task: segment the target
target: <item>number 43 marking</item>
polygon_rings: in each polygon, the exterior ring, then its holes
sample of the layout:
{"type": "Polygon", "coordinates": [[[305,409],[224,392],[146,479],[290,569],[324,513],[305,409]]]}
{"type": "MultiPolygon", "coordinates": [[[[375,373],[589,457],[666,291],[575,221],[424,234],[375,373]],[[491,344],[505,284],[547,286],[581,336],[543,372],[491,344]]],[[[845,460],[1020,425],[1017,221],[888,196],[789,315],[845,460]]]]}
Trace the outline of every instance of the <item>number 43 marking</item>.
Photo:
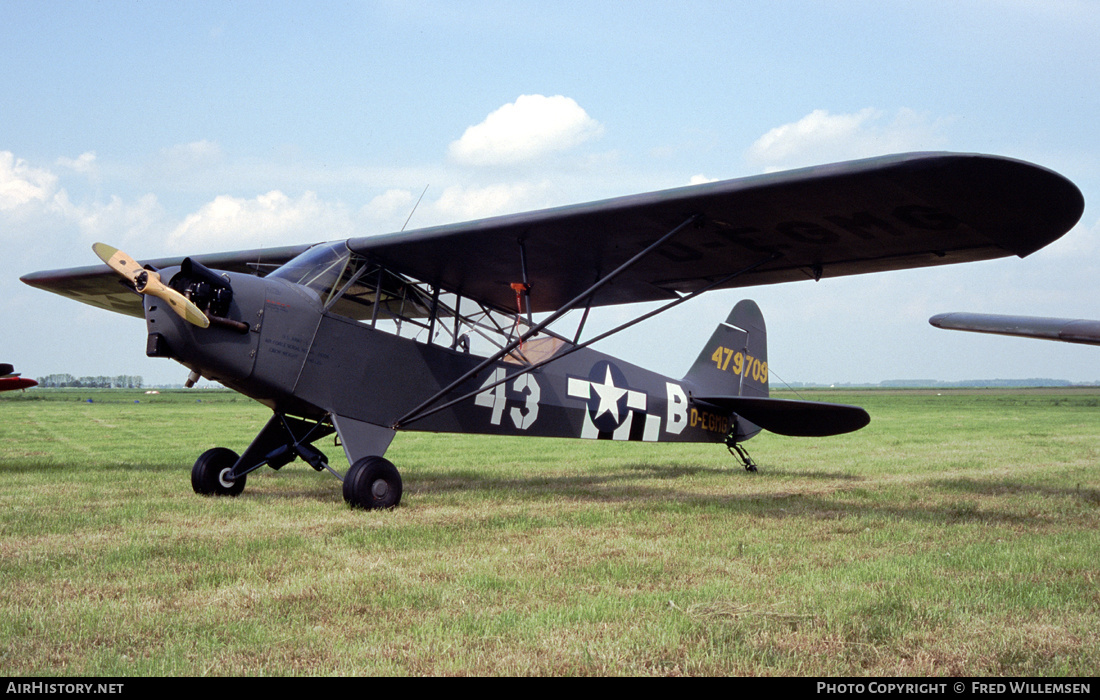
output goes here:
{"type": "MultiPolygon", "coordinates": [[[[526,395],[524,410],[514,406],[508,414],[517,429],[527,430],[537,419],[541,390],[533,375],[529,373],[520,376],[512,384],[512,390],[526,395]]],[[[477,394],[474,399],[475,405],[492,408],[491,424],[500,426],[507,399],[505,383],[500,383],[477,394]]],[[[483,384],[483,389],[504,379],[506,370],[498,367],[483,384]]]]}

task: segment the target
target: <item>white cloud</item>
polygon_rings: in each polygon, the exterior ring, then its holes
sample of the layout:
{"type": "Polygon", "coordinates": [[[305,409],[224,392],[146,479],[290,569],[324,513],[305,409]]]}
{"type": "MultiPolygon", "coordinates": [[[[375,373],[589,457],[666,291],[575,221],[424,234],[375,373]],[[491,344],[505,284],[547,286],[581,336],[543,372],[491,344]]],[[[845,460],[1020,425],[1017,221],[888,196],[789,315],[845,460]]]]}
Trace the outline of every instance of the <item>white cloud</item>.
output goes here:
{"type": "Polygon", "coordinates": [[[178,175],[194,170],[211,167],[220,163],[224,159],[224,154],[221,148],[217,143],[207,140],[201,140],[183,144],[178,144],[160,151],[161,166],[168,175],[178,175]]]}
{"type": "Polygon", "coordinates": [[[714,178],[710,178],[706,176],[701,174],[693,175],[689,180],[689,184],[694,185],[705,184],[718,181],[714,178]]]}
{"type": "Polygon", "coordinates": [[[298,198],[292,198],[277,189],[251,199],[221,195],[188,216],[169,234],[167,243],[171,249],[178,251],[207,251],[319,241],[350,237],[355,234],[353,223],[345,207],[322,200],[313,192],[306,192],[298,198]]]}
{"type": "Polygon", "coordinates": [[[449,145],[449,156],[456,162],[469,165],[486,166],[513,165],[533,160],[551,153],[569,149],[602,134],[602,126],[572,99],[564,96],[522,95],[513,103],[506,104],[490,114],[481,123],[467,128],[462,137],[449,145]]]}
{"type": "Polygon", "coordinates": [[[161,154],[170,160],[203,161],[219,160],[222,156],[222,150],[217,143],[207,140],[200,140],[161,149],[161,154]]]}
{"type": "Polygon", "coordinates": [[[388,227],[393,227],[400,216],[407,218],[412,209],[414,197],[409,190],[391,189],[375,197],[360,209],[360,214],[369,221],[388,227]]]}
{"type": "Polygon", "coordinates": [[[94,172],[96,156],[95,152],[86,152],[74,159],[60,156],[57,160],[57,165],[62,167],[67,168],[79,173],[88,174],[94,172]]]}
{"type": "Polygon", "coordinates": [[[48,169],[31,167],[8,152],[0,152],[0,210],[12,243],[18,240],[31,244],[23,248],[30,255],[48,251],[54,258],[76,247],[84,250],[84,244],[98,239],[129,248],[157,241],[164,233],[164,212],[155,194],[146,194],[129,201],[118,195],[111,195],[106,201],[96,198],[75,202],[63,184],[65,177],[72,178],[74,173],[95,175],[95,153],[87,152],[74,159],[63,157],[57,159],[56,163],[60,170],[58,175],[48,169]]]}
{"type": "Polygon", "coordinates": [[[11,211],[33,202],[46,203],[56,189],[57,177],[50,171],[29,166],[21,159],[16,159],[11,151],[0,151],[0,211],[11,211]]]}
{"type": "Polygon", "coordinates": [[[538,208],[545,205],[547,186],[521,182],[509,184],[497,184],[480,187],[451,186],[445,189],[439,199],[432,203],[430,217],[440,222],[470,221],[482,218],[538,208]]]}
{"type": "Polygon", "coordinates": [[[158,237],[161,231],[158,227],[164,218],[164,212],[156,196],[150,193],[140,197],[134,202],[128,203],[116,195],[112,195],[107,203],[95,202],[77,205],[70,202],[66,192],[62,190],[53,199],[50,209],[62,215],[63,219],[75,224],[86,241],[106,241],[116,245],[129,245],[135,242],[147,242],[149,238],[158,237]]]}
{"type": "Polygon", "coordinates": [[[752,144],[745,155],[748,161],[766,171],[771,171],[900,152],[941,148],[946,140],[942,133],[947,120],[935,120],[909,109],[900,109],[890,121],[884,121],[884,111],[867,107],[853,114],[833,114],[821,109],[815,110],[798,121],[771,129],[752,144]]]}

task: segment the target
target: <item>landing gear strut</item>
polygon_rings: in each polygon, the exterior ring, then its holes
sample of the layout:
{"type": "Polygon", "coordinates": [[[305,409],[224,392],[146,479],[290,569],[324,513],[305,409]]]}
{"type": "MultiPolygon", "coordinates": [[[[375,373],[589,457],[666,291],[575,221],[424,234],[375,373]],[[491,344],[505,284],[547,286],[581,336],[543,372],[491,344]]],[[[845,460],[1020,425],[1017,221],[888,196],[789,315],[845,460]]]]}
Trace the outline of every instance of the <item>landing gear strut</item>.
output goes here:
{"type": "MultiPolygon", "coordinates": [[[[400,475],[392,463],[380,456],[369,456],[357,459],[343,478],[329,466],[327,457],[311,443],[333,433],[337,429],[325,419],[313,421],[276,413],[241,456],[224,447],[211,449],[201,455],[192,469],[192,485],[195,492],[203,495],[236,496],[245,488],[247,474],[265,465],[277,470],[299,457],[318,471],[328,471],[342,481],[345,501],[352,507],[367,509],[394,508],[400,503],[403,487],[400,475]]],[[[384,452],[390,438],[389,431],[334,416],[331,421],[339,422],[345,432],[360,449],[359,454],[377,449],[384,452]]]]}
{"type": "Polygon", "coordinates": [[[745,448],[731,438],[727,438],[726,445],[730,452],[741,461],[746,471],[753,472],[757,472],[757,466],[745,448]]]}
{"type": "Polygon", "coordinates": [[[310,444],[315,440],[335,431],[331,426],[319,421],[313,422],[276,413],[241,456],[229,449],[221,447],[211,449],[201,455],[192,469],[192,486],[195,492],[204,495],[233,496],[239,495],[245,487],[247,474],[265,465],[277,470],[297,457],[301,458],[318,471],[330,470],[325,455],[310,444]]]}

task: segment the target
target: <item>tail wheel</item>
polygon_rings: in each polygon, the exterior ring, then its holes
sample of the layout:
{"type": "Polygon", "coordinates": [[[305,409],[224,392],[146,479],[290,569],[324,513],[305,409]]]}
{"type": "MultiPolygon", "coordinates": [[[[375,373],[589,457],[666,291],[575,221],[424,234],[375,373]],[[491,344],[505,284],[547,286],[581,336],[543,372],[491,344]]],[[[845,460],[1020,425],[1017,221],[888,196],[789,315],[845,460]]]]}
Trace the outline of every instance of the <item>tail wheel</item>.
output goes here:
{"type": "Polygon", "coordinates": [[[369,456],[356,461],[346,473],[343,484],[343,493],[345,501],[352,507],[367,509],[394,508],[399,504],[403,489],[400,474],[391,462],[379,456],[369,456]]]}
{"type": "Polygon", "coordinates": [[[227,478],[238,459],[238,455],[230,449],[219,447],[204,452],[194,464],[191,475],[191,482],[194,491],[201,495],[237,496],[244,490],[247,477],[243,475],[233,480],[227,478]]]}

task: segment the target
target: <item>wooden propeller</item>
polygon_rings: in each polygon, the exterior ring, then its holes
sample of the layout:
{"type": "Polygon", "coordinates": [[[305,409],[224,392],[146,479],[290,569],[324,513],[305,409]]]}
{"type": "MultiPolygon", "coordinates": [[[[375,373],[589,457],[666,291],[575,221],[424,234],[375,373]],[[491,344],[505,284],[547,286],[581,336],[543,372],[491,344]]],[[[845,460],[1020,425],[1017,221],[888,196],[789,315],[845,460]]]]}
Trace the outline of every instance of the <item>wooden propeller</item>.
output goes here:
{"type": "Polygon", "coordinates": [[[152,295],[166,302],[178,315],[194,325],[204,328],[210,326],[210,321],[202,311],[184,296],[161,281],[159,272],[146,270],[131,257],[118,249],[102,243],[95,243],[92,247],[97,256],[121,276],[131,282],[138,293],[152,295]]]}

